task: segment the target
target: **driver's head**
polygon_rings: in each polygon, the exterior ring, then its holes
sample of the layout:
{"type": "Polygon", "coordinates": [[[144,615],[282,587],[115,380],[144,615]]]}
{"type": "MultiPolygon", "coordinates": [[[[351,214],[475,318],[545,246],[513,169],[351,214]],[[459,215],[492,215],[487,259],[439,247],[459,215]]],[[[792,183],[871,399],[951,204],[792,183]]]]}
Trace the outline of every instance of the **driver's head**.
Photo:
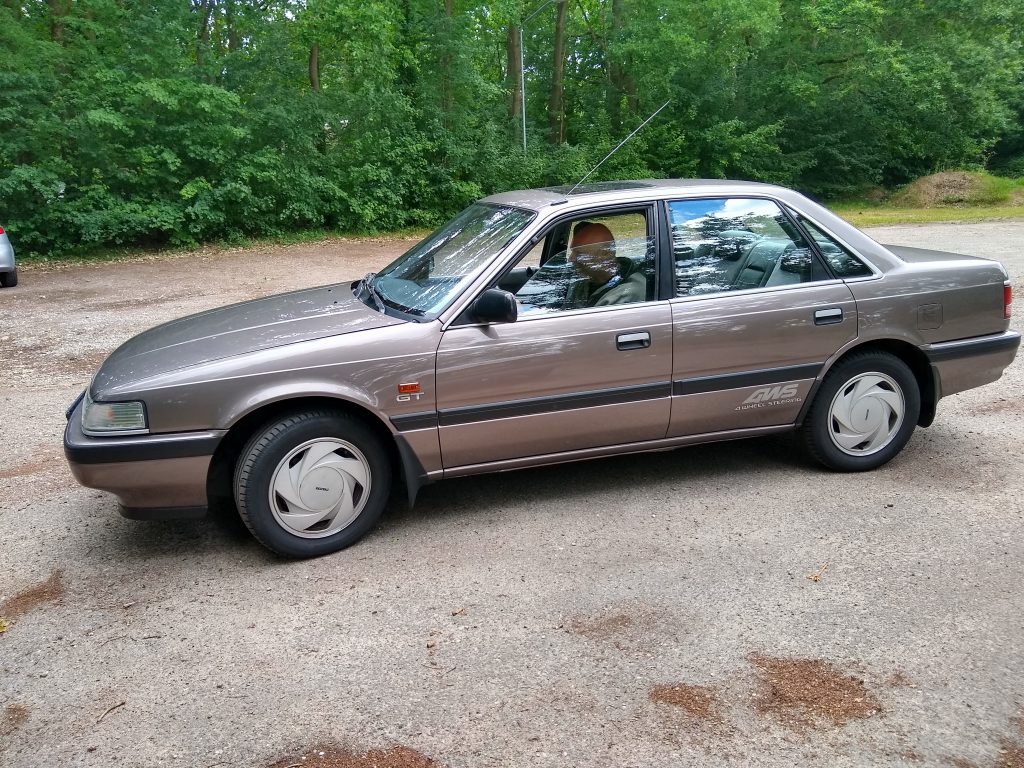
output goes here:
{"type": "Polygon", "coordinates": [[[584,276],[595,282],[605,283],[619,273],[619,266],[615,256],[615,240],[609,228],[603,224],[592,222],[582,222],[576,226],[573,233],[569,251],[569,261],[575,264],[578,271],[584,276]]]}

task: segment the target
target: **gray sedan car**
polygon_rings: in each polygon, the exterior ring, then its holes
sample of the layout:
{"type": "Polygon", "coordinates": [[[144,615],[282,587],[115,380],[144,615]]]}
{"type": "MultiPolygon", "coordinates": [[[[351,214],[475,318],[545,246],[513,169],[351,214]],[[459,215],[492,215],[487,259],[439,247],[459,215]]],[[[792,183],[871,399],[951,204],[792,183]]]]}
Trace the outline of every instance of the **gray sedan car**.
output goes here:
{"type": "Polygon", "coordinates": [[[17,285],[18,281],[18,277],[14,251],[7,234],[1,225],[0,228],[0,287],[13,287],[17,285]]]}
{"type": "Polygon", "coordinates": [[[216,309],[159,326],[128,341],[109,356],[68,414],[64,452],[80,483],[114,493],[127,517],[147,519],[202,515],[214,500],[231,500],[256,539],[280,555],[299,557],[320,555],[353,544],[372,528],[396,488],[412,502],[422,484],[452,477],[797,430],[811,457],[832,470],[861,471],[884,465],[904,447],[916,427],[929,427],[942,397],[997,380],[1018,351],[1020,335],[1009,330],[1011,290],[1004,267],[988,259],[881,244],[801,195],[776,186],[726,181],[640,181],[498,193],[471,206],[381,271],[354,282],[323,286],[216,309]]]}

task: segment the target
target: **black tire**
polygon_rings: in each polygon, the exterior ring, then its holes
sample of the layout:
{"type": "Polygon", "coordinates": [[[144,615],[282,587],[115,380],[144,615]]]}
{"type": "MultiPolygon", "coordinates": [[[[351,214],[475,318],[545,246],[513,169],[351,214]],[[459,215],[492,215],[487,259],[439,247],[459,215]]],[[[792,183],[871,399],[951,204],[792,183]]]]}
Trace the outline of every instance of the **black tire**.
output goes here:
{"type": "MultiPolygon", "coordinates": [[[[266,425],[255,433],[243,449],[236,466],[233,485],[236,504],[243,521],[255,538],[268,549],[284,557],[307,558],[329,554],[354,544],[370,531],[382,513],[390,494],[392,468],[388,453],[372,430],[359,419],[331,410],[311,410],[282,417],[266,425]],[[344,441],[355,451],[344,449],[330,457],[356,458],[368,468],[368,490],[356,481],[352,497],[359,493],[358,501],[352,505],[358,514],[343,528],[328,535],[309,528],[304,535],[296,534],[278,516],[289,507],[286,499],[275,493],[272,501],[271,484],[277,470],[288,471],[282,463],[300,446],[317,441],[344,441]]],[[[341,485],[346,493],[352,483],[351,478],[341,485]]]]}
{"type": "Polygon", "coordinates": [[[830,469],[849,472],[866,471],[882,466],[896,456],[910,439],[919,417],[921,396],[917,381],[909,367],[893,354],[877,351],[867,351],[853,354],[837,363],[826,376],[813,401],[802,428],[802,436],[806,449],[813,458],[830,469]],[[844,449],[836,441],[842,438],[842,425],[833,417],[832,407],[841,391],[851,396],[858,381],[870,382],[872,375],[882,379],[877,386],[889,400],[867,397],[863,399],[865,417],[873,415],[871,410],[876,404],[883,410],[874,414],[885,429],[888,441],[872,449],[866,440],[862,444],[844,449]],[[896,393],[902,399],[903,409],[901,420],[897,420],[889,403],[896,393]]]}
{"type": "Polygon", "coordinates": [[[5,287],[15,287],[18,283],[17,269],[16,268],[9,272],[0,273],[0,286],[5,287]]]}

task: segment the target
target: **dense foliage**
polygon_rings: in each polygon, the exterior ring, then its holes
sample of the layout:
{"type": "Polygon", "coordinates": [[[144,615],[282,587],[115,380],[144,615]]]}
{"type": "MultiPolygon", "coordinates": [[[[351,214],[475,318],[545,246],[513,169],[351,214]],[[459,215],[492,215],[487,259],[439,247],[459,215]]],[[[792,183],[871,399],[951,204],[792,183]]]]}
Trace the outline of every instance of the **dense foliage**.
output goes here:
{"type": "Polygon", "coordinates": [[[894,184],[943,168],[1020,163],[1024,0],[554,0],[503,0],[488,4],[438,0],[0,0],[0,219],[21,252],[60,253],[109,244],[181,243],[310,229],[379,230],[434,224],[483,192],[576,180],[666,99],[670,107],[600,170],[598,177],[672,176],[739,177],[787,183],[826,197],[876,184],[894,184]],[[528,151],[521,147],[519,29],[524,35],[528,151]]]}

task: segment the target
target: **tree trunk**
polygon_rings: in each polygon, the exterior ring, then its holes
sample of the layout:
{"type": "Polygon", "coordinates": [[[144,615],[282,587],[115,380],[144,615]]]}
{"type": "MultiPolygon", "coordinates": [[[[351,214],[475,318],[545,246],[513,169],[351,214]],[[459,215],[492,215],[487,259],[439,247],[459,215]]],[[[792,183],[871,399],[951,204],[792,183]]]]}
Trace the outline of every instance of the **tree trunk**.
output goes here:
{"type": "Polygon", "coordinates": [[[47,0],[50,19],[50,36],[52,41],[61,44],[65,43],[65,34],[64,19],[67,15],[70,9],[70,0],[47,0]]]}
{"type": "Polygon", "coordinates": [[[610,83],[608,103],[610,120],[614,133],[620,132],[626,116],[623,112],[623,101],[625,101],[627,111],[634,115],[638,110],[638,100],[635,83],[629,71],[629,62],[614,51],[615,43],[621,39],[623,26],[623,0],[612,0],[612,25],[608,55],[609,59],[609,77],[610,83]]]}
{"type": "Polygon", "coordinates": [[[520,122],[523,92],[523,78],[520,42],[520,27],[516,25],[510,25],[508,29],[506,50],[507,54],[507,75],[511,83],[511,95],[509,105],[509,115],[516,127],[516,135],[522,140],[520,122]]]}
{"type": "Polygon", "coordinates": [[[205,59],[205,53],[209,45],[210,35],[210,27],[212,10],[212,6],[215,0],[201,0],[199,7],[201,17],[199,30],[197,35],[196,54],[196,62],[197,66],[202,67],[205,59]]]}
{"type": "Polygon", "coordinates": [[[227,47],[229,52],[234,52],[240,47],[241,37],[235,24],[234,5],[234,0],[226,0],[225,5],[225,19],[227,30],[227,47]]]}
{"type": "Polygon", "coordinates": [[[549,139],[552,144],[559,145],[564,141],[565,130],[564,111],[564,41],[567,10],[567,0],[559,0],[557,6],[551,88],[548,105],[549,129],[549,139]]]}
{"type": "Polygon", "coordinates": [[[443,43],[444,47],[440,62],[441,66],[441,106],[443,127],[448,131],[451,127],[452,112],[454,108],[454,89],[452,73],[453,56],[452,51],[453,42],[452,38],[453,32],[452,18],[453,14],[453,0],[444,0],[445,34],[443,43]]]}
{"type": "Polygon", "coordinates": [[[319,93],[320,91],[319,51],[319,42],[314,42],[310,49],[309,56],[309,78],[311,87],[314,92],[319,93]]]}

